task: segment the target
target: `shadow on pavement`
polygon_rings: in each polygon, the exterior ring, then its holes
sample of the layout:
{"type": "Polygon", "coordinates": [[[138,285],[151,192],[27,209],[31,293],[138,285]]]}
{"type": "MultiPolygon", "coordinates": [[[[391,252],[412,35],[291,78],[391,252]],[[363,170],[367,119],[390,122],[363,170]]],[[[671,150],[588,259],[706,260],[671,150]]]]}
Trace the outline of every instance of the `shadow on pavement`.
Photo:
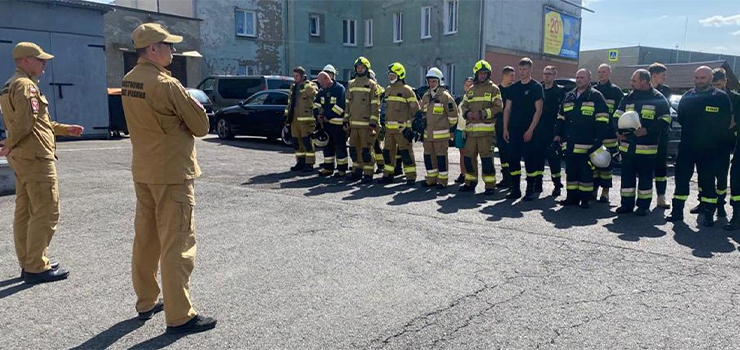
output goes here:
{"type": "Polygon", "coordinates": [[[285,145],[280,141],[271,140],[260,138],[238,138],[231,140],[223,140],[213,136],[202,139],[206,142],[219,144],[223,146],[227,146],[248,149],[267,151],[273,151],[286,154],[291,154],[295,151],[290,147],[285,145]]]}
{"type": "Polygon", "coordinates": [[[10,296],[22,291],[33,287],[33,285],[29,284],[22,283],[24,281],[19,277],[14,278],[0,282],[1,286],[6,286],[11,285],[10,287],[0,290],[0,300],[10,296]],[[16,283],[21,283],[17,285],[12,285],[16,283]]]}
{"type": "Polygon", "coordinates": [[[375,198],[387,196],[394,194],[398,192],[411,189],[404,184],[399,184],[399,180],[392,185],[388,185],[378,184],[376,178],[374,183],[364,185],[357,182],[350,183],[354,191],[347,196],[343,197],[342,200],[360,200],[370,198],[375,198]]]}
{"type": "Polygon", "coordinates": [[[542,217],[553,225],[556,229],[566,229],[574,227],[580,227],[596,225],[600,219],[614,217],[616,214],[610,210],[611,208],[608,204],[600,203],[592,200],[590,209],[584,209],[577,205],[571,206],[561,206],[558,201],[566,198],[563,196],[559,196],[557,201],[551,197],[550,198],[553,202],[553,206],[542,212],[542,217]]]}
{"type": "Polygon", "coordinates": [[[286,171],[284,172],[267,174],[255,176],[246,181],[240,184],[243,186],[246,186],[256,184],[268,184],[277,183],[284,180],[296,177],[301,173],[298,172],[286,171]]]}
{"type": "Polygon", "coordinates": [[[464,193],[460,193],[453,187],[448,187],[447,190],[451,195],[444,199],[438,200],[437,203],[440,207],[437,211],[443,214],[447,214],[456,213],[461,210],[468,209],[474,209],[479,207],[489,201],[493,199],[493,197],[488,197],[481,194],[464,193]]]}
{"type": "Polygon", "coordinates": [[[507,199],[505,197],[508,193],[508,191],[503,191],[490,198],[497,202],[490,206],[483,208],[480,212],[483,214],[488,215],[487,221],[495,222],[500,221],[505,218],[522,218],[524,212],[539,210],[544,214],[548,210],[557,205],[557,204],[552,197],[543,196],[531,202],[526,202],[520,199],[519,200],[507,199]]]}
{"type": "Polygon", "coordinates": [[[657,238],[665,236],[667,232],[657,226],[665,225],[664,210],[654,210],[644,217],[637,217],[634,213],[617,215],[615,219],[610,223],[603,226],[611,232],[618,234],[618,238],[624,241],[633,242],[638,242],[643,238],[657,238]]]}
{"type": "Polygon", "coordinates": [[[76,347],[75,347],[70,350],[97,349],[104,349],[109,347],[122,338],[144,325],[145,322],[141,321],[135,317],[120,322],[112,326],[108,329],[76,347]]]}
{"type": "Polygon", "coordinates": [[[439,190],[435,187],[419,187],[422,183],[417,183],[416,187],[409,187],[394,195],[392,200],[386,204],[393,206],[398,206],[408,204],[414,202],[422,202],[434,200],[440,196],[445,196],[453,189],[449,188],[443,190],[439,190]]]}
{"type": "Polygon", "coordinates": [[[710,258],[714,257],[715,253],[729,253],[737,250],[731,239],[737,242],[740,240],[736,233],[731,233],[723,230],[721,226],[725,223],[721,220],[716,222],[714,227],[708,228],[702,227],[696,231],[683,222],[674,223],[673,227],[674,235],[674,240],[679,244],[692,249],[692,255],[701,258],[710,258]]]}
{"type": "Polygon", "coordinates": [[[170,346],[178,340],[188,335],[189,334],[169,334],[165,333],[133,346],[129,348],[129,350],[148,349],[161,349],[170,346]]]}

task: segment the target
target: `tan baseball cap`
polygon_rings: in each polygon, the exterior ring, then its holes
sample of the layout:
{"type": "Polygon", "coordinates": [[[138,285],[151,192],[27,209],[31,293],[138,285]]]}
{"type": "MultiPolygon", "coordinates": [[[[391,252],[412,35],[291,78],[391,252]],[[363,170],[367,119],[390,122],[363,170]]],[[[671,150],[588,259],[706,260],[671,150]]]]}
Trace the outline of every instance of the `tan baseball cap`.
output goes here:
{"type": "Polygon", "coordinates": [[[41,47],[31,42],[19,42],[15,47],[12,52],[12,58],[17,59],[27,57],[33,57],[44,60],[49,60],[55,57],[54,56],[43,51],[41,47]]]}
{"type": "Polygon", "coordinates": [[[174,44],[182,42],[183,38],[182,36],[173,35],[166,30],[162,25],[155,23],[145,23],[142,24],[134,30],[131,36],[133,40],[135,49],[145,48],[150,45],[162,42],[167,43],[174,44]]]}

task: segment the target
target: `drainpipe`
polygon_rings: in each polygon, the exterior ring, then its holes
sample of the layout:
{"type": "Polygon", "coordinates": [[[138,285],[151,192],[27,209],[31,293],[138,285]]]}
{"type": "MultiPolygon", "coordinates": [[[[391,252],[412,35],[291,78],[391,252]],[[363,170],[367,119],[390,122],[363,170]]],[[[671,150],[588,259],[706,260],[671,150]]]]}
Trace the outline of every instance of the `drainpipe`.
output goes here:
{"type": "Polygon", "coordinates": [[[484,8],[485,0],[480,0],[480,5],[479,10],[480,14],[479,29],[479,50],[480,58],[478,59],[485,59],[485,54],[484,49],[485,51],[484,42],[484,19],[485,15],[484,8]]]}

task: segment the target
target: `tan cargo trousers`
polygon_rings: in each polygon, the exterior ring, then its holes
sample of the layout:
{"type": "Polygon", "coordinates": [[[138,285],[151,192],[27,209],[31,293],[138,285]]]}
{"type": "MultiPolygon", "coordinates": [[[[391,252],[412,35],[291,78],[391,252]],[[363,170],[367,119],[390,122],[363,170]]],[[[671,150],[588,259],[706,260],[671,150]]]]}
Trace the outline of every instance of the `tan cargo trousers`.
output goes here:
{"type": "Polygon", "coordinates": [[[189,290],[189,282],[196,254],[196,245],[194,225],[194,182],[190,180],[182,184],[170,185],[135,183],[135,190],[137,199],[135,223],[135,233],[132,262],[132,276],[134,289],[138,297],[136,308],[138,312],[144,312],[152,309],[158,301],[160,290],[157,279],[158,266],[161,266],[162,291],[165,307],[166,322],[168,326],[179,326],[187,322],[197,315],[190,299],[189,290]]]}

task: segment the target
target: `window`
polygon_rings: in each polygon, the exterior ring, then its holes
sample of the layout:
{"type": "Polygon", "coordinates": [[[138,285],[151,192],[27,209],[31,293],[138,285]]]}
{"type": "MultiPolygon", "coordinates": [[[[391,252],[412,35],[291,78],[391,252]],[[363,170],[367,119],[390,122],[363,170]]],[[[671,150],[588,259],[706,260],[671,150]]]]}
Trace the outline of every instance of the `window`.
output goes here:
{"type": "Polygon", "coordinates": [[[256,66],[250,65],[239,65],[237,68],[237,75],[245,76],[248,75],[257,75],[259,74],[256,66]]]}
{"type": "Polygon", "coordinates": [[[268,93],[263,93],[261,94],[257,94],[251,97],[247,100],[245,104],[248,105],[263,105],[268,97],[268,93]]]}
{"type": "Polygon", "coordinates": [[[212,93],[214,89],[215,79],[213,78],[209,78],[205,80],[197,87],[201,90],[208,94],[212,93]]]}
{"type": "Polygon", "coordinates": [[[316,37],[320,36],[320,17],[317,15],[310,15],[309,20],[309,32],[310,36],[316,36],[316,37]]]}
{"type": "Polygon", "coordinates": [[[288,96],[287,94],[279,93],[269,93],[269,95],[266,99],[264,103],[266,105],[287,105],[288,103],[288,96]]]}
{"type": "Polygon", "coordinates": [[[239,36],[252,37],[256,37],[256,12],[252,11],[242,10],[236,10],[235,14],[236,20],[236,35],[239,36]]]}
{"type": "Polygon", "coordinates": [[[457,33],[458,29],[458,16],[459,0],[447,0],[445,3],[444,13],[444,17],[445,35],[457,33]]]}
{"type": "Polygon", "coordinates": [[[267,88],[270,89],[290,89],[290,87],[294,80],[291,76],[286,78],[266,78],[267,88]]]}
{"type": "Polygon", "coordinates": [[[421,39],[426,39],[431,38],[431,14],[432,12],[431,7],[423,7],[421,10],[421,39]]]}
{"type": "Polygon", "coordinates": [[[365,21],[365,47],[372,47],[373,45],[373,21],[372,19],[368,19],[366,20],[365,21]]]}
{"type": "Polygon", "coordinates": [[[446,72],[444,73],[445,77],[445,81],[451,94],[454,94],[455,90],[455,64],[453,63],[448,63],[445,67],[446,72]]]}
{"type": "Polygon", "coordinates": [[[401,43],[403,40],[402,34],[403,28],[403,13],[395,13],[393,19],[393,42],[396,43],[401,43]]]}
{"type": "Polygon", "coordinates": [[[343,22],[343,44],[347,46],[356,46],[356,20],[345,19],[343,22]]]}
{"type": "Polygon", "coordinates": [[[261,84],[261,79],[257,78],[221,78],[218,83],[218,92],[221,97],[225,99],[237,99],[241,100],[246,98],[256,91],[258,91],[261,84]]]}

